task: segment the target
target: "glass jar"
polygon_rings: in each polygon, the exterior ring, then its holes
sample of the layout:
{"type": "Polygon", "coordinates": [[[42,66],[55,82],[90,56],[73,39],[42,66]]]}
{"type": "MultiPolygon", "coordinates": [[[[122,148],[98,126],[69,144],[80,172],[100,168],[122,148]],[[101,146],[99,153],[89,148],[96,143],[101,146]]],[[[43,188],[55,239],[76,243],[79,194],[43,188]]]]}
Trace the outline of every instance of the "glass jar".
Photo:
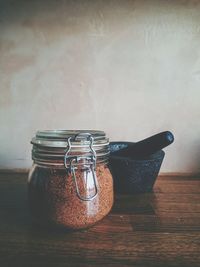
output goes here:
{"type": "Polygon", "coordinates": [[[30,141],[33,145],[32,152],[32,158],[34,162],[29,174],[28,183],[28,192],[30,207],[33,219],[36,223],[44,225],[44,224],[62,226],[73,229],[86,228],[96,223],[109,213],[113,204],[113,182],[112,177],[107,165],[109,156],[109,141],[104,132],[100,131],[78,131],[56,130],[54,131],[47,131],[37,132],[35,137],[30,141]]]}

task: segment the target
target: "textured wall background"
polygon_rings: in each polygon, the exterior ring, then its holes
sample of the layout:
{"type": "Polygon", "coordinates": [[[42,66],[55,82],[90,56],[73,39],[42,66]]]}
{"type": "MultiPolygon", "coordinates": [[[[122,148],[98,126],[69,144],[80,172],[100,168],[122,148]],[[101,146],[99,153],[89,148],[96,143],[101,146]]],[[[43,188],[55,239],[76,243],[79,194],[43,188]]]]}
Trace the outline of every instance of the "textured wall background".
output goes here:
{"type": "Polygon", "coordinates": [[[70,128],[85,128],[105,130],[112,140],[132,140],[136,141],[163,130],[170,130],[175,134],[176,142],[166,150],[166,156],[162,171],[188,172],[193,171],[200,171],[200,15],[200,1],[145,0],[129,1],[50,1],[0,0],[0,122],[1,126],[0,141],[0,168],[14,168],[29,167],[31,163],[31,149],[30,140],[37,129],[70,128]]]}

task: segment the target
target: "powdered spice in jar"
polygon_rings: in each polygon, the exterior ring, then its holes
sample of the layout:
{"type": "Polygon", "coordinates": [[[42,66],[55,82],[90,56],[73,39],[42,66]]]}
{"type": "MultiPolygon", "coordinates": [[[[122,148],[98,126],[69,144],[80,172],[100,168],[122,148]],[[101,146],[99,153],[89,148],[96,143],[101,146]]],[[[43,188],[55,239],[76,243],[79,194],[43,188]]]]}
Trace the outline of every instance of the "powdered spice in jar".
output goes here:
{"type": "Polygon", "coordinates": [[[111,174],[107,166],[109,153],[109,143],[104,132],[98,131],[63,131],[48,131],[38,132],[32,140],[33,147],[32,156],[34,163],[29,176],[28,186],[30,207],[33,218],[37,223],[44,225],[44,224],[62,226],[69,228],[76,229],[86,228],[94,224],[103,218],[110,210],[113,204],[113,183],[111,174]]]}

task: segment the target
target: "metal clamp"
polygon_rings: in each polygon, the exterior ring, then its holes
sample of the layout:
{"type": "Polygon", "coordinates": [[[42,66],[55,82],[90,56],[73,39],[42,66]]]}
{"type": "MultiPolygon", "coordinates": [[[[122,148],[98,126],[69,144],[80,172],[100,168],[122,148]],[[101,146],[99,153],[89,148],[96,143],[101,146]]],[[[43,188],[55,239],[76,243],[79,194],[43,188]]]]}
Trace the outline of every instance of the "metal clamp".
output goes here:
{"type": "Polygon", "coordinates": [[[68,143],[68,147],[64,156],[64,163],[65,167],[68,172],[68,173],[72,174],[73,179],[75,183],[76,191],[77,195],[81,200],[85,201],[89,201],[95,198],[98,193],[98,191],[96,173],[95,168],[96,170],[96,153],[94,149],[93,148],[93,142],[94,140],[90,133],[81,133],[77,135],[76,135],[73,140],[70,136],[67,141],[68,143]],[[79,168],[74,164],[78,164],[81,161],[83,161],[83,167],[86,171],[86,176],[91,170],[93,179],[95,191],[94,195],[93,195],[89,197],[85,197],[80,194],[80,191],[78,185],[75,171],[79,168]],[[90,142],[89,146],[91,154],[90,156],[77,156],[69,155],[69,151],[70,152],[72,147],[76,147],[76,145],[72,146],[71,141],[74,141],[79,140],[77,139],[90,141],[90,142]],[[69,162],[67,165],[67,161],[69,162]]]}

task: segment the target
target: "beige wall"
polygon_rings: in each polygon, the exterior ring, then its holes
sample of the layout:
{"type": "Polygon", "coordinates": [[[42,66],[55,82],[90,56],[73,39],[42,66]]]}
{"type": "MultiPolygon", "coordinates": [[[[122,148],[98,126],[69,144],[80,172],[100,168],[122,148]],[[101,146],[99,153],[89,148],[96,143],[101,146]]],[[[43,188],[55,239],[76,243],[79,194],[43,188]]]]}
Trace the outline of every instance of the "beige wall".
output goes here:
{"type": "Polygon", "coordinates": [[[170,130],[175,134],[176,142],[170,147],[166,149],[166,157],[161,171],[178,172],[200,172],[200,32],[200,1],[169,1],[165,0],[109,1],[24,1],[0,0],[0,123],[1,127],[0,140],[0,168],[13,168],[30,167],[31,147],[29,142],[36,130],[58,128],[70,129],[85,128],[106,130],[111,140],[131,140],[136,141],[163,130],[170,130]]]}

